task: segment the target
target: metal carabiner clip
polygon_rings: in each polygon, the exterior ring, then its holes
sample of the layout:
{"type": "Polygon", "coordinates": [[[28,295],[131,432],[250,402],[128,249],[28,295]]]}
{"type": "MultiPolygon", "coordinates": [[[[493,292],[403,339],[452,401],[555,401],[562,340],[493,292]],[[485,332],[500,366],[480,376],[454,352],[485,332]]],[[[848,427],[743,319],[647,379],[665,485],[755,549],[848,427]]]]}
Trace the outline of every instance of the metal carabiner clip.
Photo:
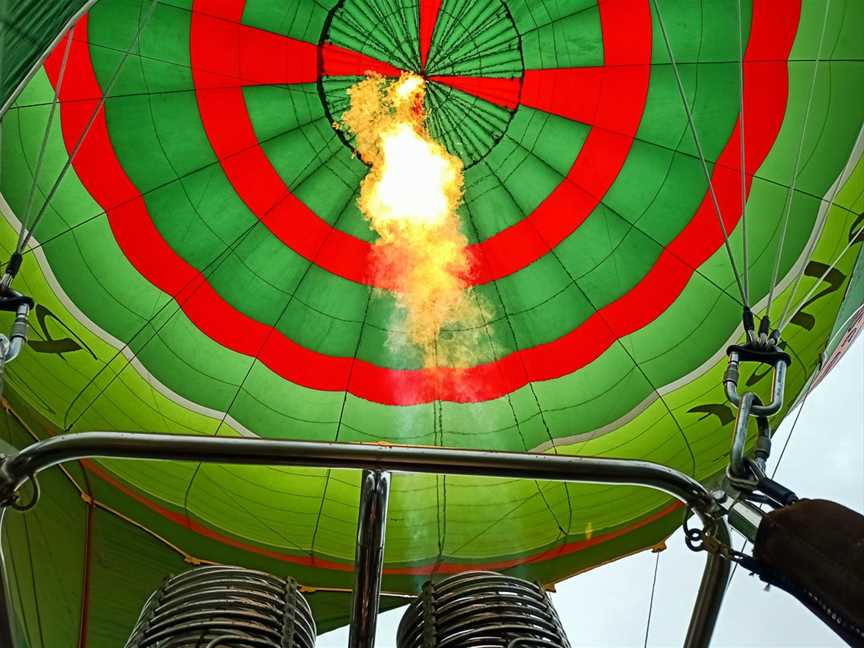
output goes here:
{"type": "Polygon", "coordinates": [[[736,407],[741,408],[742,396],[738,393],[739,367],[741,361],[754,361],[773,366],[772,379],[772,401],[767,405],[754,402],[750,410],[750,416],[769,416],[775,414],[782,408],[784,397],[786,371],[791,362],[791,356],[775,347],[767,350],[754,349],[748,345],[732,345],[727,350],[729,361],[723,380],[727,399],[736,407]]]}
{"type": "MultiPolygon", "coordinates": [[[[745,459],[745,449],[749,420],[755,408],[761,406],[761,402],[758,396],[752,392],[746,392],[741,399],[735,426],[732,446],[730,450],[730,461],[728,475],[733,481],[740,482],[736,485],[754,488],[756,484],[755,476],[749,468],[745,459]]],[[[764,470],[764,465],[770,452],[770,428],[767,418],[762,415],[757,415],[758,436],[757,440],[756,459],[764,470]]]]}
{"type": "Polygon", "coordinates": [[[15,359],[20,353],[27,339],[29,314],[34,305],[33,299],[14,291],[10,290],[4,293],[0,293],[0,311],[10,311],[16,314],[9,336],[0,334],[0,364],[4,365],[15,359]]]}

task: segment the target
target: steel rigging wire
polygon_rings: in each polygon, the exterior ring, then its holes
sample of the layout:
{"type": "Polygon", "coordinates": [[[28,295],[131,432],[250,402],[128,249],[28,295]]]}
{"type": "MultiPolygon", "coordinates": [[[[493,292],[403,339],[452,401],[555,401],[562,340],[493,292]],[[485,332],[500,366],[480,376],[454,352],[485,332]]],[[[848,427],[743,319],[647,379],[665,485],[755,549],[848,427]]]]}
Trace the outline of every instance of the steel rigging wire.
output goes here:
{"type": "MultiPolygon", "coordinates": [[[[159,0],[152,0],[146,12],[140,18],[138,28],[133,38],[126,49],[122,52],[122,56],[112,76],[106,85],[92,113],[81,134],[75,143],[52,186],[48,192],[42,205],[36,214],[28,229],[23,221],[16,252],[20,254],[26,247],[32,237],[34,231],[40,222],[66,174],[71,167],[82,145],[95,122],[132,51],[137,47],[146,25],[152,16],[159,0]]],[[[73,34],[70,29],[67,45],[67,51],[70,46],[73,34]]],[[[59,99],[60,86],[58,82],[55,99],[59,99]]]]}
{"type": "Polygon", "coordinates": [[[748,298],[745,292],[741,277],[738,271],[730,244],[729,237],[714,187],[711,175],[694,121],[692,112],[674,54],[659,5],[657,0],[652,0],[678,89],[687,120],[708,185],[708,189],[717,219],[724,239],[724,244],[732,271],[740,294],[743,306],[749,307],[748,298]]]}
{"type": "Polygon", "coordinates": [[[779,244],[776,248],[772,275],[768,297],[767,305],[765,309],[766,316],[769,314],[777,284],[782,255],[787,235],[792,203],[796,189],[800,168],[800,164],[816,87],[821,59],[821,55],[830,9],[831,0],[827,0],[811,79],[808,99],[801,127],[801,133],[793,166],[793,171],[790,185],[787,189],[784,209],[783,222],[779,244]]]}

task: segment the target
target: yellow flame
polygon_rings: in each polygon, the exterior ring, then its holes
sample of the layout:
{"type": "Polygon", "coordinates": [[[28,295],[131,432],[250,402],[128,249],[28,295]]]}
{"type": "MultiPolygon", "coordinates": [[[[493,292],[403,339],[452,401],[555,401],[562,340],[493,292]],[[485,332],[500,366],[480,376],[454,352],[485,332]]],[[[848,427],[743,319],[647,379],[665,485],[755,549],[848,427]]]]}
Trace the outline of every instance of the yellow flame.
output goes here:
{"type": "Polygon", "coordinates": [[[415,74],[405,73],[394,86],[394,90],[397,97],[401,100],[407,100],[420,93],[424,92],[424,88],[425,82],[422,77],[415,74]]]}
{"type": "Polygon", "coordinates": [[[425,82],[420,76],[405,73],[394,83],[375,74],[349,88],[350,108],[342,117],[343,125],[353,133],[358,154],[371,168],[361,184],[359,207],[379,237],[374,247],[374,270],[377,282],[393,289],[403,320],[396,326],[402,334],[391,337],[391,343],[398,347],[407,342],[421,349],[426,366],[464,367],[476,363],[480,347],[479,336],[486,319],[487,308],[467,283],[471,263],[466,238],[462,232],[456,211],[462,198],[463,163],[430,137],[425,126],[425,82]],[[443,329],[463,330],[459,335],[441,336],[443,329]]]}
{"type": "Polygon", "coordinates": [[[398,123],[381,135],[381,152],[385,170],[370,188],[364,207],[379,223],[397,221],[431,224],[441,224],[450,213],[452,196],[447,195],[459,186],[461,169],[444,156],[408,123],[398,123]]]}

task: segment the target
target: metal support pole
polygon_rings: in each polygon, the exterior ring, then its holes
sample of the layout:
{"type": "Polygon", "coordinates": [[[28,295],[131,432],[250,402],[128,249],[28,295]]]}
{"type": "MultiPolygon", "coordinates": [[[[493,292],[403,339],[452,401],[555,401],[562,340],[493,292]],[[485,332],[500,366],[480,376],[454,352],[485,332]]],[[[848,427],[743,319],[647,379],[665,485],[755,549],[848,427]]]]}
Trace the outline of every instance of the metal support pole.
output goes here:
{"type": "Polygon", "coordinates": [[[385,540],[390,483],[390,476],[389,472],[363,470],[358,521],[354,584],[352,595],[352,609],[348,648],[373,648],[375,643],[375,635],[383,570],[385,540]]]}
{"type": "Polygon", "coordinates": [[[65,462],[89,458],[144,459],[259,465],[278,465],[385,470],[421,473],[438,473],[643,486],[668,493],[685,503],[697,513],[705,524],[712,524],[712,515],[718,508],[713,498],[699,482],[679,471],[647,461],[544,454],[393,445],[336,443],[253,438],[108,432],[90,432],[57,436],[31,445],[0,463],[0,503],[7,502],[15,490],[31,476],[47,468],[65,462]]]}
{"type": "MultiPolygon", "coordinates": [[[[712,635],[714,630],[730,575],[730,561],[718,554],[707,553],[707,559],[684,644],[685,648],[707,648],[710,644],[712,635]]],[[[715,523],[714,532],[714,539],[727,546],[731,541],[728,527],[725,521],[721,519],[715,523]]]]}
{"type": "MultiPolygon", "coordinates": [[[[729,545],[728,529],[716,502],[700,483],[683,473],[661,465],[644,461],[530,453],[498,452],[449,448],[331,443],[304,441],[109,432],[92,432],[57,436],[31,445],[0,463],[0,503],[8,504],[16,491],[28,478],[47,468],[64,462],[90,458],[144,459],[263,465],[285,465],[517,478],[575,482],[636,485],[666,492],[683,502],[697,514],[708,532],[720,543],[729,545]]],[[[709,553],[685,646],[689,648],[701,648],[708,645],[719,611],[729,573],[729,564],[724,558],[709,553]]]]}

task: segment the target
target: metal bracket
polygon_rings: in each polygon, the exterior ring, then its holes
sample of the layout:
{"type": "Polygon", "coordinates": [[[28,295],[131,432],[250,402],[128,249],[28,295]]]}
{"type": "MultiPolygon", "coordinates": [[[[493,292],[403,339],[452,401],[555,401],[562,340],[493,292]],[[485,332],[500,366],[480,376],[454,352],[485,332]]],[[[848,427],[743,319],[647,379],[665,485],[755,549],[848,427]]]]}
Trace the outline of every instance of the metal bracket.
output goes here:
{"type": "MultiPolygon", "coordinates": [[[[767,349],[754,349],[750,347],[730,347],[729,362],[724,380],[727,396],[738,408],[726,477],[727,489],[734,494],[743,494],[748,499],[763,502],[775,507],[789,504],[797,500],[795,493],[768,477],[766,473],[767,463],[771,449],[771,432],[768,416],[782,408],[785,383],[785,373],[789,362],[788,355],[773,346],[767,349]],[[769,406],[763,406],[758,396],[752,392],[747,392],[740,396],[737,391],[739,355],[746,352],[748,358],[772,365],[774,369],[773,400],[769,406]],[[756,419],[758,432],[753,458],[745,457],[745,448],[749,422],[751,417],[756,419]],[[753,491],[761,491],[764,495],[757,495],[753,491]]],[[[730,510],[726,509],[730,516],[730,523],[735,524],[730,510]]]]}
{"type": "Polygon", "coordinates": [[[10,290],[6,292],[0,292],[0,311],[9,311],[17,313],[8,337],[0,333],[0,369],[19,355],[27,339],[28,329],[28,316],[35,303],[31,298],[14,291],[10,290]]]}
{"type": "Polygon", "coordinates": [[[764,517],[764,513],[760,509],[741,497],[741,494],[732,489],[728,492],[720,491],[714,495],[719,505],[726,514],[730,525],[752,543],[755,541],[758,530],[764,517]]]}
{"type": "Polygon", "coordinates": [[[769,334],[771,327],[768,317],[761,318],[758,334],[756,334],[754,315],[749,307],[745,307],[742,317],[743,324],[748,343],[741,345],[732,345],[727,348],[728,364],[723,381],[727,399],[736,407],[740,407],[743,398],[738,392],[739,368],[740,362],[755,362],[768,365],[773,368],[772,383],[772,400],[767,406],[759,402],[751,405],[750,416],[769,416],[779,411],[783,404],[786,371],[791,364],[791,356],[780,348],[780,332],[776,330],[769,334]]]}
{"type": "MultiPolygon", "coordinates": [[[[744,454],[749,421],[751,416],[754,416],[753,411],[761,402],[756,394],[752,392],[746,392],[741,399],[736,419],[732,445],[730,451],[730,462],[727,474],[731,480],[746,480],[751,474],[745,462],[744,454]]],[[[764,467],[770,453],[771,444],[770,433],[770,426],[766,416],[760,415],[756,417],[758,429],[757,445],[755,453],[758,462],[764,467]]],[[[753,487],[757,484],[753,480],[753,487]]]]}
{"type": "Polygon", "coordinates": [[[723,380],[724,389],[728,400],[738,409],[730,452],[726,481],[732,491],[750,493],[759,488],[763,482],[768,482],[765,471],[771,448],[771,431],[768,417],[778,412],[783,407],[786,372],[791,363],[791,356],[780,348],[779,334],[776,330],[769,335],[770,323],[767,317],[761,319],[758,336],[755,330],[753,314],[748,307],[744,309],[743,322],[748,341],[742,345],[732,345],[727,349],[728,363],[723,380]],[[754,392],[739,394],[738,389],[741,362],[754,362],[767,365],[772,369],[772,395],[770,404],[764,405],[754,392]],[[744,456],[750,417],[756,418],[758,433],[753,460],[744,456]]]}
{"type": "Polygon", "coordinates": [[[723,381],[727,398],[734,406],[739,407],[743,398],[738,392],[739,368],[740,362],[753,360],[773,366],[772,379],[772,401],[768,405],[754,404],[751,409],[751,416],[769,416],[775,414],[782,408],[784,396],[786,371],[791,363],[790,355],[778,350],[762,352],[742,346],[734,345],[727,349],[728,357],[728,364],[723,381]]]}

